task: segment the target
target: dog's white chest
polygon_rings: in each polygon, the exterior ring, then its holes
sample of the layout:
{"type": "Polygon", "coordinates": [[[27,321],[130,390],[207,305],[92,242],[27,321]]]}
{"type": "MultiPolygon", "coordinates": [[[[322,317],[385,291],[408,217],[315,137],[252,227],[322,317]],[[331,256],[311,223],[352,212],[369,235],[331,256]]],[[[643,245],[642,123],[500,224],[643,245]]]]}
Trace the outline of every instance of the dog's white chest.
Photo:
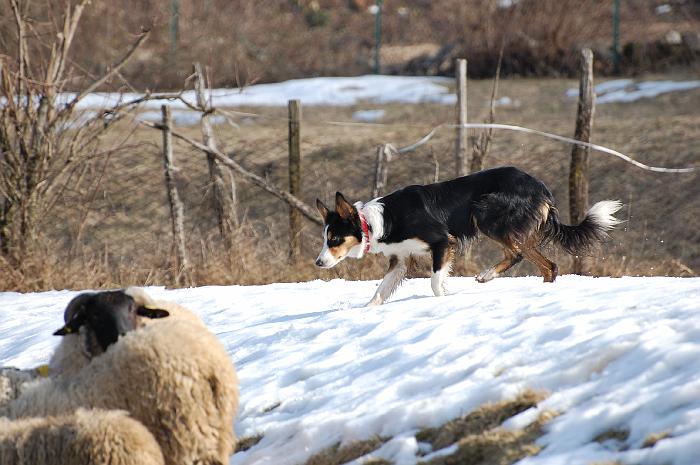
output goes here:
{"type": "Polygon", "coordinates": [[[391,243],[373,242],[372,245],[371,252],[376,253],[381,253],[387,256],[395,255],[400,258],[404,258],[410,255],[423,255],[429,253],[430,249],[427,243],[418,239],[408,239],[401,242],[391,243]]]}

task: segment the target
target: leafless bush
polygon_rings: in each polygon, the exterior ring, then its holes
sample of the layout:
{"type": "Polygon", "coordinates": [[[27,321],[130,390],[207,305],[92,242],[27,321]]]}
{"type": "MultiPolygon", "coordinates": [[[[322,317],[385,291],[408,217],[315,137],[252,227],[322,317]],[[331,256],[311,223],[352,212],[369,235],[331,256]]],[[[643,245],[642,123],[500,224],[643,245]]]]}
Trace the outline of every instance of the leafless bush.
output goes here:
{"type": "Polygon", "coordinates": [[[89,1],[83,0],[74,5],[68,4],[57,14],[51,9],[47,23],[41,23],[27,15],[29,2],[8,1],[14,22],[15,60],[0,55],[0,98],[2,102],[0,109],[0,253],[11,262],[19,263],[28,246],[36,238],[39,219],[47,214],[65,189],[78,187],[85,172],[87,160],[104,154],[98,151],[98,142],[119,118],[118,105],[110,111],[96,114],[78,110],[77,106],[86,96],[101,86],[117,73],[147,36],[143,33],[119,61],[100,77],[94,78],[77,93],[63,94],[74,73],[70,53],[82,14],[89,1]]]}

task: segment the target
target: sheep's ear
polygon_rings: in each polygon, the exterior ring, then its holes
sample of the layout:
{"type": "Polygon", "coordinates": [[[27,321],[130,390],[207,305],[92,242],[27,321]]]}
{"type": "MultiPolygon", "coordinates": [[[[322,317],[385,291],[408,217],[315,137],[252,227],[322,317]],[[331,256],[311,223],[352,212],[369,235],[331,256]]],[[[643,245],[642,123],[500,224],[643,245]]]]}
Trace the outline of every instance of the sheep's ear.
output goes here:
{"type": "Polygon", "coordinates": [[[349,219],[353,217],[355,211],[353,206],[346,200],[342,193],[338,192],[336,194],[336,210],[341,217],[345,219],[349,219]]]}
{"type": "Polygon", "coordinates": [[[136,313],[140,316],[146,317],[152,319],[156,319],[168,317],[170,315],[168,311],[158,308],[151,306],[147,305],[145,306],[141,306],[137,308],[136,313]]]}
{"type": "Polygon", "coordinates": [[[84,318],[82,314],[78,314],[68,322],[64,326],[53,333],[53,335],[62,336],[70,334],[77,333],[84,322],[84,318]]]}
{"type": "Polygon", "coordinates": [[[320,214],[325,224],[327,222],[327,218],[329,213],[329,209],[325,206],[321,200],[317,198],[316,201],[316,207],[320,214]]]}

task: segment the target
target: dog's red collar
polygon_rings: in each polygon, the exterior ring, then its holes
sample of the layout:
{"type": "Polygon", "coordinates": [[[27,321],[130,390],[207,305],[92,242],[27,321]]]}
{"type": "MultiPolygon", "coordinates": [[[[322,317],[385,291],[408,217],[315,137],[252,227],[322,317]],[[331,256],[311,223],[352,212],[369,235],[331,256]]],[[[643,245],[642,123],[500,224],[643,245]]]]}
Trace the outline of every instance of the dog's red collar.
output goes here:
{"type": "Polygon", "coordinates": [[[363,233],[363,234],[366,239],[364,250],[364,254],[365,253],[369,252],[371,246],[370,239],[369,226],[364,215],[360,212],[358,210],[359,217],[361,222],[361,226],[363,233]]]}

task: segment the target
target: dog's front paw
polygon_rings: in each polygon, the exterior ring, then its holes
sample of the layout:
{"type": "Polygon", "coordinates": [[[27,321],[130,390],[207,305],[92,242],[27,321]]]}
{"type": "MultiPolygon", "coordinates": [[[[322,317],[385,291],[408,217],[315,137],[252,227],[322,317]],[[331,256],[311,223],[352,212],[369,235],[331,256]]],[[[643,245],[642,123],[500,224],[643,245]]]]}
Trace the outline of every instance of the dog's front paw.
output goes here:
{"type": "Polygon", "coordinates": [[[383,300],[377,298],[373,298],[365,305],[368,307],[376,307],[380,306],[384,303],[383,300]]]}

